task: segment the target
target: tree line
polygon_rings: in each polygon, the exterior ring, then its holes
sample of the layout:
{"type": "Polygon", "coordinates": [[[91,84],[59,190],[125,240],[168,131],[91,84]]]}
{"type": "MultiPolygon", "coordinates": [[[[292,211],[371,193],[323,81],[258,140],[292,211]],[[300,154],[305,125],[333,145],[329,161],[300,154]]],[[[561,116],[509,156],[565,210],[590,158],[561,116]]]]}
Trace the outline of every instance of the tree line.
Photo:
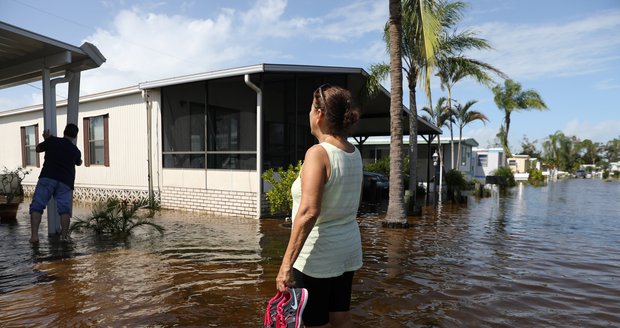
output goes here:
{"type": "Polygon", "coordinates": [[[541,148],[538,147],[536,140],[530,141],[525,135],[521,143],[521,154],[525,154],[542,160],[542,163],[549,167],[572,173],[584,165],[591,165],[604,170],[608,168],[610,163],[620,162],[620,136],[604,143],[602,142],[594,142],[589,139],[580,140],[577,136],[569,136],[560,131],[558,131],[542,140],[541,148]]]}

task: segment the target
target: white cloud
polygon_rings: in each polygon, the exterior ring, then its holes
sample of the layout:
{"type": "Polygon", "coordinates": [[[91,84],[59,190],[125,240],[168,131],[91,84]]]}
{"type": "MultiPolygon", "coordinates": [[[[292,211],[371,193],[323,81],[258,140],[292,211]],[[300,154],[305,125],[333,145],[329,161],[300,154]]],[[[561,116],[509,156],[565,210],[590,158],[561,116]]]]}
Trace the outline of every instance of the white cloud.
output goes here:
{"type": "Polygon", "coordinates": [[[385,25],[388,17],[388,5],[383,1],[357,1],[348,6],[336,8],[329,13],[325,18],[325,25],[318,27],[313,35],[324,37],[331,40],[344,41],[357,38],[369,32],[378,31],[383,31],[385,25]]]}
{"type": "MultiPolygon", "coordinates": [[[[292,58],[291,47],[286,43],[305,44],[309,42],[352,42],[370,31],[381,31],[387,15],[387,5],[373,1],[360,1],[344,7],[334,9],[322,17],[285,17],[287,2],[283,0],[255,1],[253,6],[245,11],[223,8],[208,17],[197,19],[182,15],[156,14],[136,7],[119,11],[110,29],[99,29],[87,39],[98,47],[108,60],[100,68],[83,73],[82,94],[86,94],[123,87],[151,80],[263,62],[276,62],[292,58]]],[[[375,60],[384,52],[379,42],[358,53],[359,60],[375,60]]],[[[326,58],[338,56],[336,51],[320,54],[326,58]]],[[[347,52],[354,52],[353,47],[347,52]]]]}
{"type": "Polygon", "coordinates": [[[606,142],[620,136],[620,120],[604,120],[596,122],[591,122],[587,120],[570,120],[562,130],[565,135],[570,136],[575,136],[581,140],[588,139],[597,142],[606,142]]]}
{"type": "Polygon", "coordinates": [[[576,76],[604,70],[610,63],[619,59],[620,41],[620,10],[614,10],[590,16],[585,18],[564,23],[537,25],[522,24],[518,25],[493,22],[470,27],[490,42],[496,51],[485,51],[472,54],[473,58],[479,58],[495,65],[511,76],[518,79],[548,76],[576,76]]]}
{"type": "Polygon", "coordinates": [[[357,49],[333,55],[336,58],[345,58],[350,59],[357,60],[369,63],[380,63],[382,62],[389,63],[389,59],[387,51],[385,42],[381,41],[376,41],[371,43],[368,47],[361,49],[357,49]]]}
{"type": "Polygon", "coordinates": [[[604,90],[620,89],[620,81],[616,81],[618,80],[611,78],[613,79],[606,79],[599,82],[594,85],[595,89],[604,90]]]}
{"type": "Polygon", "coordinates": [[[496,127],[485,126],[471,129],[466,128],[463,133],[463,138],[474,138],[479,144],[479,148],[496,147],[495,141],[498,130],[496,127]]]}

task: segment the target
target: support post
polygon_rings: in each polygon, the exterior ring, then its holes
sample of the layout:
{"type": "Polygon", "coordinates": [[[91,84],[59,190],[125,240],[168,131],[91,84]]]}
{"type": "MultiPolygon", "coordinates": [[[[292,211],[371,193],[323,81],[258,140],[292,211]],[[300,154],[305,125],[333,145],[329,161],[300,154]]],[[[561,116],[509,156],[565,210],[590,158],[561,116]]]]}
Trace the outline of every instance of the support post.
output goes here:
{"type": "MultiPolygon", "coordinates": [[[[51,135],[56,135],[57,133],[56,108],[54,87],[53,89],[50,77],[50,70],[44,67],[42,70],[43,103],[44,117],[44,131],[48,129],[51,135]]],[[[60,233],[60,218],[57,211],[55,200],[52,196],[47,205],[48,235],[55,235],[60,233]]]]}
{"type": "Polygon", "coordinates": [[[80,79],[81,71],[72,72],[71,77],[69,83],[68,93],[67,116],[67,123],[72,123],[78,126],[79,102],[79,97],[80,79]]]}

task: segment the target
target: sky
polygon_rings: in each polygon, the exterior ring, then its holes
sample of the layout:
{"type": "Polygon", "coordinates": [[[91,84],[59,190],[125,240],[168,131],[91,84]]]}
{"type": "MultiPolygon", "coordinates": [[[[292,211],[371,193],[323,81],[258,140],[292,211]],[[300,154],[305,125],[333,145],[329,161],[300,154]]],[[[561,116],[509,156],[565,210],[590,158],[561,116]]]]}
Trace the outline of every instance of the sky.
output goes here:
{"type": "MultiPolygon", "coordinates": [[[[143,82],[190,74],[264,63],[360,67],[368,71],[372,64],[390,62],[382,32],[388,17],[388,0],[212,0],[206,1],[158,0],[0,0],[0,21],[11,24],[77,46],[87,41],[95,45],[108,60],[100,67],[82,73],[81,96],[131,86],[143,82]]],[[[521,84],[523,88],[536,90],[547,104],[548,111],[525,111],[512,113],[509,140],[512,152],[519,153],[524,136],[540,148],[546,138],[558,131],[570,136],[604,143],[620,136],[620,0],[469,0],[458,31],[470,30],[490,43],[493,49],[465,54],[493,65],[521,84]]],[[[453,98],[463,104],[470,100],[479,101],[471,108],[486,114],[489,123],[474,122],[463,130],[464,137],[476,138],[481,147],[493,146],[504,115],[494,103],[492,90],[471,80],[465,80],[452,87],[453,98]]],[[[0,90],[0,111],[42,103],[41,83],[30,84],[0,90]]],[[[446,95],[435,78],[432,83],[432,101],[446,95]]],[[[66,99],[66,86],[58,85],[57,100],[66,99]]],[[[428,100],[418,88],[417,103],[421,108],[428,100]]],[[[383,81],[385,88],[390,90],[389,81],[383,81]]],[[[451,133],[445,128],[442,139],[451,133]]]]}

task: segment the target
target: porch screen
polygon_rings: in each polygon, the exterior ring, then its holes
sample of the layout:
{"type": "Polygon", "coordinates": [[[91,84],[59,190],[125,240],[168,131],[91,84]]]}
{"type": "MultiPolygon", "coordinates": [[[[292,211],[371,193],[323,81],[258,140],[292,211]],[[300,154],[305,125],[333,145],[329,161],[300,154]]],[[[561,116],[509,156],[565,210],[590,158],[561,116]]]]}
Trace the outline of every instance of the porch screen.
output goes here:
{"type": "Polygon", "coordinates": [[[256,116],[254,103],[246,109],[240,109],[231,96],[231,104],[221,101],[221,97],[214,95],[210,102],[207,95],[207,88],[205,82],[200,82],[163,88],[162,93],[163,156],[163,168],[223,169],[244,170],[256,170],[256,116]]]}

